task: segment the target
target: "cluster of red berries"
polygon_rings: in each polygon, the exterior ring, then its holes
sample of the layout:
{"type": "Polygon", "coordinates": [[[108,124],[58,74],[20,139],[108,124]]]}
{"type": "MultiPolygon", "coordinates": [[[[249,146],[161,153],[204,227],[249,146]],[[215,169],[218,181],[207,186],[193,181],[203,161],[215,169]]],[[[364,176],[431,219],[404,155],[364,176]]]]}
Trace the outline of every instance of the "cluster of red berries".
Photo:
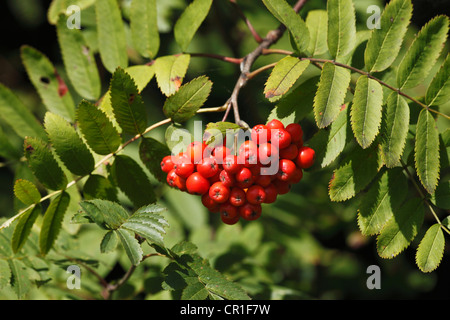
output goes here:
{"type": "Polygon", "coordinates": [[[247,220],[254,220],[260,217],[262,210],[261,204],[274,203],[278,195],[288,193],[292,184],[298,183],[303,178],[303,170],[312,166],[315,158],[315,153],[313,149],[303,145],[303,130],[299,124],[295,123],[284,126],[282,122],[274,119],[265,124],[258,124],[251,129],[251,139],[244,141],[234,153],[224,143],[211,147],[204,142],[194,141],[187,147],[186,151],[176,155],[171,155],[164,157],[161,163],[161,168],[167,175],[167,182],[170,186],[189,193],[201,196],[202,204],[211,212],[218,212],[223,222],[227,224],[235,224],[241,218],[247,220]]]}

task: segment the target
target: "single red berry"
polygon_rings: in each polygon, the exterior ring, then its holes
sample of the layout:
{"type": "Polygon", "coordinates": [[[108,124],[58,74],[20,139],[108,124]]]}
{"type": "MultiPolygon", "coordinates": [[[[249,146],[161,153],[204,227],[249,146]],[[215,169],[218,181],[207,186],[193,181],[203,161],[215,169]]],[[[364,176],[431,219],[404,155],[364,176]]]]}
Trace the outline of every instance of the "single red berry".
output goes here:
{"type": "Polygon", "coordinates": [[[247,188],[251,185],[252,185],[254,181],[254,177],[250,169],[245,167],[236,173],[235,177],[237,185],[242,188],[247,188]]]}
{"type": "Polygon", "coordinates": [[[197,172],[199,172],[203,177],[208,178],[212,177],[213,176],[218,172],[220,171],[219,166],[217,163],[215,158],[211,157],[206,157],[208,158],[204,158],[196,165],[197,172]]]}
{"type": "Polygon", "coordinates": [[[237,187],[233,187],[230,192],[229,201],[231,205],[238,207],[243,205],[246,201],[246,192],[241,188],[237,187]]]}
{"type": "Polygon", "coordinates": [[[258,148],[255,142],[249,140],[247,141],[246,141],[240,146],[238,156],[238,164],[241,164],[247,167],[253,166],[253,165],[257,164],[258,160],[258,148]]]}
{"type": "Polygon", "coordinates": [[[231,150],[225,146],[223,145],[219,145],[213,149],[212,155],[216,160],[218,164],[223,164],[225,160],[224,160],[227,156],[231,154],[231,150]]]}
{"type": "Polygon", "coordinates": [[[163,172],[167,173],[173,169],[174,165],[173,160],[172,162],[172,157],[173,156],[169,155],[164,157],[163,158],[160,164],[161,168],[163,172]]]}
{"type": "Polygon", "coordinates": [[[259,185],[251,185],[253,186],[249,187],[246,193],[246,201],[252,204],[259,204],[263,203],[266,197],[266,194],[263,187],[259,185]]]}
{"type": "Polygon", "coordinates": [[[264,192],[265,190],[266,195],[265,199],[263,203],[273,203],[276,201],[278,194],[278,192],[276,186],[272,183],[271,182],[268,186],[264,187],[264,192]]]}
{"type": "Polygon", "coordinates": [[[267,123],[266,126],[269,130],[276,129],[285,129],[285,127],[282,122],[276,119],[273,119],[267,123]]]}
{"type": "Polygon", "coordinates": [[[291,138],[290,133],[283,129],[277,129],[275,130],[271,130],[271,144],[281,150],[282,149],[288,147],[291,143],[291,138]]]}
{"type": "Polygon", "coordinates": [[[221,204],[219,208],[219,211],[221,219],[225,224],[232,225],[238,222],[240,218],[240,215],[237,207],[235,207],[229,203],[227,202],[228,203],[221,204]]]}
{"type": "Polygon", "coordinates": [[[189,161],[181,161],[183,162],[174,164],[174,167],[175,171],[180,177],[187,178],[194,172],[195,166],[194,164],[189,161]]]}
{"type": "Polygon", "coordinates": [[[187,192],[191,194],[202,195],[208,192],[210,187],[210,183],[209,180],[204,177],[199,173],[197,172],[193,172],[186,180],[186,186],[187,192]]]}
{"type": "Polygon", "coordinates": [[[213,183],[209,189],[209,196],[217,203],[223,203],[227,201],[229,197],[230,191],[231,190],[222,183],[221,181],[213,183]]]}
{"type": "Polygon", "coordinates": [[[281,150],[280,151],[279,156],[282,160],[283,159],[295,160],[298,154],[298,148],[295,144],[291,143],[289,146],[281,150]]]}
{"type": "Polygon", "coordinates": [[[210,198],[208,193],[204,193],[201,198],[202,204],[211,212],[218,212],[219,210],[219,204],[217,204],[211,197],[210,198]]]}
{"type": "Polygon", "coordinates": [[[260,204],[255,204],[247,203],[240,207],[239,208],[239,213],[242,218],[249,221],[258,219],[261,216],[262,208],[260,204]]]}
{"type": "Polygon", "coordinates": [[[279,163],[279,169],[277,173],[277,179],[284,181],[289,181],[293,175],[296,168],[296,164],[292,161],[287,159],[281,159],[279,163]]]}
{"type": "Polygon", "coordinates": [[[291,188],[291,184],[288,182],[277,179],[275,179],[272,183],[274,184],[277,190],[277,193],[281,195],[285,194],[289,192],[291,188]]]}
{"type": "Polygon", "coordinates": [[[225,170],[221,170],[219,176],[220,181],[227,187],[231,187],[235,184],[235,180],[234,175],[225,170]]]}
{"type": "Polygon", "coordinates": [[[303,139],[303,131],[301,125],[297,123],[292,123],[288,125],[287,125],[285,129],[285,130],[289,132],[291,136],[291,139],[294,143],[303,139]]]}
{"type": "Polygon", "coordinates": [[[303,172],[301,168],[296,167],[296,168],[293,173],[288,183],[295,184],[299,182],[300,182],[303,176],[303,172]]]}
{"type": "Polygon", "coordinates": [[[255,183],[263,187],[265,187],[269,185],[272,181],[273,180],[273,176],[269,175],[261,175],[261,174],[256,178],[255,183]]]}
{"type": "Polygon", "coordinates": [[[222,165],[223,169],[232,174],[234,174],[238,172],[242,167],[242,166],[243,165],[238,163],[238,159],[236,155],[229,154],[224,158],[224,162],[222,165]]]}
{"type": "Polygon", "coordinates": [[[262,124],[257,124],[259,125],[255,125],[251,130],[251,139],[257,144],[268,142],[270,138],[269,131],[266,125],[262,124]]]}
{"type": "Polygon", "coordinates": [[[263,143],[259,145],[258,152],[259,162],[264,165],[266,165],[274,161],[278,161],[279,155],[278,147],[277,149],[275,146],[270,143],[263,143]]]}
{"type": "Polygon", "coordinates": [[[204,142],[198,141],[194,141],[188,145],[186,149],[186,153],[189,158],[191,162],[195,164],[200,162],[203,158],[204,151],[207,146],[208,145],[204,142]]]}
{"type": "Polygon", "coordinates": [[[299,168],[305,169],[309,168],[314,164],[315,158],[315,153],[314,149],[311,148],[306,146],[304,146],[299,149],[298,155],[296,161],[297,164],[299,168]]]}
{"type": "Polygon", "coordinates": [[[166,180],[169,186],[176,188],[182,191],[185,191],[186,189],[186,179],[181,177],[176,174],[175,169],[172,169],[167,175],[166,180]]]}

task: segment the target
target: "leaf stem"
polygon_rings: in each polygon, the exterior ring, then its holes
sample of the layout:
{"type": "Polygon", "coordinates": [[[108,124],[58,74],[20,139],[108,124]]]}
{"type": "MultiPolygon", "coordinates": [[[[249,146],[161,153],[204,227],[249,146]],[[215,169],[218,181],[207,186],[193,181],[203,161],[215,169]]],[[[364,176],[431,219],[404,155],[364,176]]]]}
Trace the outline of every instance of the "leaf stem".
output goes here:
{"type": "Polygon", "coordinates": [[[253,37],[257,43],[261,43],[263,40],[263,39],[258,33],[253,26],[249,20],[245,15],[240,7],[237,3],[236,0],[230,0],[230,1],[234,6],[235,7],[237,12],[241,18],[246,24],[253,37]]]}
{"type": "Polygon", "coordinates": [[[208,53],[186,53],[188,54],[192,57],[204,57],[211,58],[227,62],[235,64],[239,64],[242,62],[243,58],[236,58],[224,56],[216,54],[208,53]]]}

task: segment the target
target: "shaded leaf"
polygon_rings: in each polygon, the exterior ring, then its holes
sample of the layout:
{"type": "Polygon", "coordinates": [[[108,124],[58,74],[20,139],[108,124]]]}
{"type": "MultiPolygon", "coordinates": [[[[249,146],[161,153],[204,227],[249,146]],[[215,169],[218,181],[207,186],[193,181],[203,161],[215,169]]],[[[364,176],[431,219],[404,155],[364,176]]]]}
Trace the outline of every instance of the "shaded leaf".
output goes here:
{"type": "Polygon", "coordinates": [[[171,154],[170,149],[164,144],[150,137],[145,137],[147,138],[142,138],[139,147],[139,153],[141,161],[145,165],[152,175],[160,181],[164,182],[166,178],[166,174],[161,169],[160,163],[164,157],[171,154]]]}
{"type": "Polygon", "coordinates": [[[351,0],[329,0],[327,3],[328,25],[327,34],[327,42],[329,51],[333,59],[338,62],[347,63],[355,47],[356,41],[356,26],[355,9],[351,0]]]}
{"type": "Polygon", "coordinates": [[[450,181],[440,181],[435,191],[432,195],[430,201],[435,205],[440,208],[450,210],[450,181]]]}
{"type": "Polygon", "coordinates": [[[442,49],[447,37],[448,27],[448,17],[442,15],[434,18],[424,25],[417,35],[400,63],[397,72],[397,86],[401,89],[411,88],[416,86],[422,82],[427,76],[437,59],[442,49]]]}
{"type": "Polygon", "coordinates": [[[327,62],[323,66],[318,88],[314,100],[314,112],[316,123],[319,128],[324,128],[331,124],[336,118],[344,101],[347,91],[347,89],[351,79],[349,70],[339,67],[327,62]]]}
{"type": "Polygon", "coordinates": [[[70,201],[70,197],[67,192],[63,191],[62,193],[52,200],[44,215],[39,238],[39,246],[41,254],[45,255],[49,252],[56,240],[59,234],[62,227],[62,222],[68,206],[70,201]]]}
{"type": "Polygon", "coordinates": [[[430,106],[437,105],[441,105],[447,103],[450,99],[450,54],[448,54],[444,62],[432,80],[426,92],[425,99],[425,103],[430,106]]]}
{"type": "Polygon", "coordinates": [[[27,271],[27,268],[23,261],[16,259],[7,259],[11,273],[10,284],[19,299],[22,299],[28,293],[31,288],[32,284],[27,271]]]}
{"type": "Polygon", "coordinates": [[[189,5],[183,12],[176,22],[174,26],[174,34],[175,40],[181,48],[182,51],[186,51],[193,37],[200,26],[207,16],[211,6],[213,0],[193,0],[189,5]]]}
{"type": "Polygon", "coordinates": [[[269,101],[273,102],[280,99],[292,86],[297,80],[308,66],[309,64],[309,60],[301,60],[295,57],[288,56],[278,61],[272,70],[265,84],[264,92],[265,96],[269,101]]]}
{"type": "Polygon", "coordinates": [[[47,188],[53,190],[60,190],[65,188],[67,184],[67,178],[55,158],[52,152],[44,142],[35,138],[26,138],[24,144],[25,156],[32,171],[36,178],[47,188]]]}
{"type": "Polygon", "coordinates": [[[115,250],[118,244],[119,240],[119,238],[117,234],[114,230],[111,230],[106,233],[102,239],[100,246],[100,251],[103,253],[107,253],[111,252],[115,250]]]}
{"type": "Polygon", "coordinates": [[[143,256],[143,252],[141,247],[138,241],[135,237],[133,232],[127,230],[119,229],[113,232],[116,232],[125,251],[132,264],[136,266],[141,262],[143,256]]]}
{"type": "Polygon", "coordinates": [[[212,83],[205,75],[192,80],[181,87],[180,87],[178,91],[166,99],[163,107],[163,111],[166,116],[174,121],[179,123],[184,122],[194,116],[198,110],[206,101],[211,91],[212,83]]]}
{"type": "Polygon", "coordinates": [[[113,185],[110,180],[101,175],[93,174],[88,177],[83,187],[83,192],[84,198],[88,200],[95,199],[100,199],[114,201],[118,202],[117,193],[117,189],[113,185]]]}
{"type": "Polygon", "coordinates": [[[115,230],[119,228],[129,217],[128,212],[121,206],[118,203],[107,200],[99,199],[92,200],[85,200],[79,203],[85,214],[94,222],[102,228],[108,230],[115,230]]]}
{"type": "Polygon", "coordinates": [[[157,0],[132,0],[130,7],[130,25],[132,41],[134,46],[141,56],[148,58],[152,58],[156,56],[158,52],[160,44],[160,40],[157,22],[157,0]]]}
{"type": "Polygon", "coordinates": [[[49,112],[47,112],[44,121],[45,127],[54,149],[69,171],[76,175],[82,176],[90,174],[94,169],[95,163],[94,159],[90,151],[73,126],[60,116],[49,112]]]}
{"type": "Polygon", "coordinates": [[[77,112],[77,116],[78,124],[82,133],[90,148],[96,153],[102,155],[113,153],[117,150],[121,143],[121,137],[111,122],[105,114],[93,104],[87,101],[82,101],[79,105],[77,112]]]}
{"type": "Polygon", "coordinates": [[[415,165],[417,173],[424,188],[431,194],[433,193],[438,183],[440,170],[439,137],[439,133],[434,118],[428,110],[422,109],[419,115],[416,128],[416,137],[414,153],[415,155],[415,165]]]}
{"type": "Polygon", "coordinates": [[[15,181],[14,188],[14,193],[17,198],[23,203],[26,205],[30,205],[39,203],[41,198],[41,195],[35,184],[27,180],[23,179],[19,179],[15,181]]]}
{"type": "Polygon", "coordinates": [[[418,198],[412,198],[402,205],[399,209],[394,211],[394,214],[385,225],[377,239],[377,250],[380,257],[389,259],[395,257],[405,249],[406,249],[417,234],[419,229],[423,222],[424,216],[424,208],[422,204],[422,200],[418,198]]]}
{"type": "Polygon", "coordinates": [[[27,240],[30,234],[32,228],[37,218],[41,213],[42,208],[40,204],[37,205],[29,209],[23,214],[20,217],[14,229],[13,235],[11,240],[11,244],[13,252],[16,253],[21,249],[27,240]]]}

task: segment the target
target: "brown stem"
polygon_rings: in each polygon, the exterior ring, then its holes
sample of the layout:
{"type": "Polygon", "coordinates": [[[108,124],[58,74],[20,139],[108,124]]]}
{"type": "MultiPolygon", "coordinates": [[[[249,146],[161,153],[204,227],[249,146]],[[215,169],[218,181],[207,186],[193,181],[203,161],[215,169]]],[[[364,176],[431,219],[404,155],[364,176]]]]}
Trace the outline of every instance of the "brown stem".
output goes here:
{"type": "Polygon", "coordinates": [[[235,64],[239,64],[242,62],[243,58],[236,58],[224,56],[216,54],[206,53],[187,53],[192,57],[206,57],[215,59],[223,61],[228,62],[235,64]]]}
{"type": "Polygon", "coordinates": [[[234,6],[241,19],[245,22],[248,28],[256,42],[260,43],[264,40],[262,38],[255,29],[249,20],[245,15],[235,0],[230,0],[230,1],[234,6]]]}

